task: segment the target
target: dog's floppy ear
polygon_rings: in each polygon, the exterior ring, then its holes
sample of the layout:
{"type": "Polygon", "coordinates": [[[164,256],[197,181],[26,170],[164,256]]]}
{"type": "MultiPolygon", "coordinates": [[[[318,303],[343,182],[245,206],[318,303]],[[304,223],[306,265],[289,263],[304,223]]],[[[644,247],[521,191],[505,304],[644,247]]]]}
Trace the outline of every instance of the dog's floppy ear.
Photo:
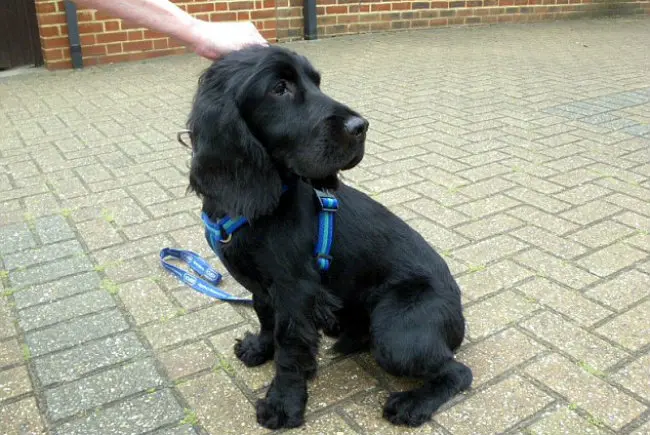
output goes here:
{"type": "Polygon", "coordinates": [[[262,144],[253,136],[241,115],[235,99],[234,92],[216,77],[208,72],[202,77],[188,124],[193,143],[194,152],[190,173],[190,188],[200,196],[211,199],[214,206],[232,216],[243,216],[250,219],[272,212],[279,202],[282,186],[279,174],[262,144]]]}

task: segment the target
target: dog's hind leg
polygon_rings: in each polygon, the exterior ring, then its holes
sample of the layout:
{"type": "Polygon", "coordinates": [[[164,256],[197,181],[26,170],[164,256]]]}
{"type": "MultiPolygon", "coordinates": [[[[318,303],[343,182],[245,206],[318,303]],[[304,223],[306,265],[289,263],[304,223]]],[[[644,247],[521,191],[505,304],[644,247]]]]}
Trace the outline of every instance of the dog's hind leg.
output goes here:
{"type": "Polygon", "coordinates": [[[381,367],[393,375],[420,378],[425,382],[421,387],[410,391],[392,393],[385,404],[383,414],[384,418],[397,425],[419,426],[428,420],[438,408],[458,393],[470,387],[472,380],[472,372],[468,367],[454,359],[453,351],[463,341],[464,323],[459,300],[453,292],[436,290],[427,282],[416,279],[392,287],[384,295],[371,314],[372,353],[381,367]]]}
{"type": "Polygon", "coordinates": [[[236,356],[248,367],[258,366],[273,358],[274,352],[274,311],[267,296],[254,295],[253,300],[253,305],[261,325],[259,334],[254,334],[247,332],[243,339],[237,340],[234,348],[236,356]]]}

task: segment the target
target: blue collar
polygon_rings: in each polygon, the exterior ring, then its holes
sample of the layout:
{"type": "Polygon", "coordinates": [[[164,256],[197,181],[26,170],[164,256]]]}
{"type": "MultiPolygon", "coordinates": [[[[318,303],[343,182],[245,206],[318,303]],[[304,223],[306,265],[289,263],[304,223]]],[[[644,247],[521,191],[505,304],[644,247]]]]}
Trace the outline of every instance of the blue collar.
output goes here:
{"type": "MultiPolygon", "coordinates": [[[[336,197],[329,192],[316,189],[313,189],[319,201],[320,210],[319,217],[318,240],[314,252],[319,270],[324,272],[328,270],[332,261],[330,253],[333,241],[335,214],[338,209],[338,201],[336,197]]],[[[212,221],[204,211],[201,217],[206,229],[206,238],[213,251],[217,253],[219,244],[228,244],[232,239],[232,235],[240,228],[248,223],[247,219],[241,216],[233,218],[227,215],[216,221],[212,221]]],[[[287,190],[286,186],[283,186],[283,193],[287,190]]]]}

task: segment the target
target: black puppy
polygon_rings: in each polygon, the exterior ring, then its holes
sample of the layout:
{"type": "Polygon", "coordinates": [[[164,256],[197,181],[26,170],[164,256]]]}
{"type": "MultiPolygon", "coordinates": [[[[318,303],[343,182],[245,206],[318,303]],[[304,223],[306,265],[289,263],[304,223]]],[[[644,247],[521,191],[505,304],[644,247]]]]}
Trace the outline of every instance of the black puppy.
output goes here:
{"type": "Polygon", "coordinates": [[[355,166],[362,160],[368,122],[353,110],[320,92],[320,75],[305,58],[280,47],[255,47],[234,52],[215,63],[202,74],[188,124],[194,149],[189,186],[203,199],[203,212],[214,222],[226,216],[244,216],[248,223],[236,230],[228,241],[214,248],[232,276],[252,293],[261,328],[259,335],[248,334],[235,344],[235,353],[248,366],[256,366],[274,358],[276,373],[265,398],[257,402],[257,421],[267,428],[294,427],[303,424],[307,393],[307,380],[315,374],[320,330],[339,337],[335,350],[346,353],[369,348],[380,366],[393,375],[423,378],[423,386],[411,391],[391,393],[382,415],[394,424],[421,425],[446,401],[472,384],[472,371],[454,359],[453,351],[461,344],[465,331],[459,288],[445,262],[421,236],[383,206],[362,193],[339,182],[338,172],[355,166]],[[313,188],[332,191],[340,204],[335,220],[331,267],[324,273],[318,269],[313,250],[318,238],[318,205],[313,188]]]}

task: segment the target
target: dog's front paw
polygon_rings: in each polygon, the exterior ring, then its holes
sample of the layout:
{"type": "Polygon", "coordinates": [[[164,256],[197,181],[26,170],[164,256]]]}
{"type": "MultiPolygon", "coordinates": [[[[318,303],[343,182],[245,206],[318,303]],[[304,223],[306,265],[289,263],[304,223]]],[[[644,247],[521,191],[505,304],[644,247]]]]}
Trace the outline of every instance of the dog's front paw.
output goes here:
{"type": "Polygon", "coordinates": [[[237,358],[243,362],[248,367],[258,366],[270,360],[273,356],[274,350],[272,337],[269,337],[257,335],[247,332],[243,339],[237,341],[234,348],[237,358]]]}
{"type": "Polygon", "coordinates": [[[257,401],[256,409],[257,413],[257,420],[259,424],[269,429],[288,428],[293,428],[301,426],[304,422],[304,406],[299,398],[290,396],[283,399],[276,397],[270,393],[265,399],[261,399],[257,401]]]}
{"type": "Polygon", "coordinates": [[[416,427],[421,425],[430,419],[434,410],[431,405],[425,398],[418,394],[410,391],[405,392],[397,392],[390,395],[384,407],[383,413],[383,417],[395,425],[403,425],[416,427]]]}

